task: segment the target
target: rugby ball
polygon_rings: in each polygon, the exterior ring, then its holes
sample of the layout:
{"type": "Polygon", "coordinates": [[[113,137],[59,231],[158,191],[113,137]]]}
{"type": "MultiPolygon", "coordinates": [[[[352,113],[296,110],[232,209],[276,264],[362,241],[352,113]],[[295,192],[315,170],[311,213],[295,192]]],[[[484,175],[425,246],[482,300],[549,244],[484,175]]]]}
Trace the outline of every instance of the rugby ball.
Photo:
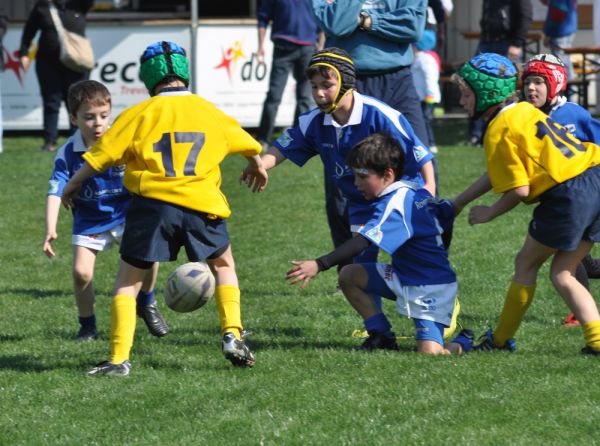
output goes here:
{"type": "Polygon", "coordinates": [[[164,292],[165,302],[169,308],[175,311],[184,313],[196,310],[203,306],[213,295],[215,291],[215,279],[210,269],[206,263],[200,262],[189,262],[178,267],[168,276],[164,292]]]}

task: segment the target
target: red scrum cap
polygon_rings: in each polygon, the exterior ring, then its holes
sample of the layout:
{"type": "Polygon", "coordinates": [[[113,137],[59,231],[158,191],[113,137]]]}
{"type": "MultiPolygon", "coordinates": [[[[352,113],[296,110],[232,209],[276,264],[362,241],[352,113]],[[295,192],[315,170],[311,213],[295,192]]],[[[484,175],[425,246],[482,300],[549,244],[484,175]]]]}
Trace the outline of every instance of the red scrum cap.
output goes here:
{"type": "Polygon", "coordinates": [[[522,77],[524,79],[531,75],[536,75],[544,78],[548,89],[547,98],[547,103],[549,103],[561,92],[567,89],[567,76],[564,63],[557,57],[551,54],[539,54],[530,59],[525,65],[522,77]]]}

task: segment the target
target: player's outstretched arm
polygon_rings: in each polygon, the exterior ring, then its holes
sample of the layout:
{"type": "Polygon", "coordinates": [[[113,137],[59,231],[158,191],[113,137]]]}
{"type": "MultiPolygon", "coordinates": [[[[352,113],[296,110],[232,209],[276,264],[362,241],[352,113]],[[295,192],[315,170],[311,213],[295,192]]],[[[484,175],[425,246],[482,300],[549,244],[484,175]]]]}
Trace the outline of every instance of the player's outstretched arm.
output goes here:
{"type": "Polygon", "coordinates": [[[515,188],[506,192],[491,206],[475,206],[470,210],[468,220],[471,225],[479,224],[488,222],[505,213],[511,210],[515,207],[525,198],[529,195],[529,185],[515,188]]]}
{"type": "Polygon", "coordinates": [[[282,162],[286,159],[277,148],[272,147],[262,158],[257,156],[248,158],[249,164],[241,173],[239,181],[241,185],[247,185],[254,192],[261,192],[267,187],[268,178],[266,171],[274,167],[282,162]],[[264,176],[266,176],[266,181],[262,181],[264,176]]]}
{"type": "Polygon", "coordinates": [[[454,207],[456,216],[463,210],[466,205],[493,189],[487,172],[485,172],[482,176],[475,181],[461,193],[450,201],[454,207]]]}
{"type": "Polygon", "coordinates": [[[43,244],[43,251],[50,259],[56,255],[52,247],[52,242],[58,238],[56,229],[61,202],[61,198],[56,195],[48,195],[46,205],[46,235],[43,244]]]}
{"type": "Polygon", "coordinates": [[[78,196],[83,182],[97,173],[86,161],[69,181],[65,187],[61,199],[63,206],[68,209],[73,208],[75,198],[78,196]]]}

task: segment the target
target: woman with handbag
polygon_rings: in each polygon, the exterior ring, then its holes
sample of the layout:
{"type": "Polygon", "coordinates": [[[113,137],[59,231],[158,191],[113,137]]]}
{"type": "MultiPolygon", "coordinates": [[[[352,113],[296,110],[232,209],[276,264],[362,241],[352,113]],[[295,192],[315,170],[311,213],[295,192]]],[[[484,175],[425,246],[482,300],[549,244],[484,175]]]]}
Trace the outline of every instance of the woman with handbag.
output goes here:
{"type": "Polygon", "coordinates": [[[28,70],[32,62],[29,52],[30,46],[35,35],[40,31],[35,67],[43,102],[43,135],[44,141],[42,149],[48,151],[55,151],[58,132],[58,119],[61,102],[66,102],[68,87],[76,82],[89,78],[89,71],[75,71],[61,63],[61,50],[62,34],[58,33],[61,28],[81,36],[85,36],[86,20],[86,14],[93,5],[94,0],[38,0],[31,11],[22,34],[20,49],[20,61],[24,70],[28,70]]]}

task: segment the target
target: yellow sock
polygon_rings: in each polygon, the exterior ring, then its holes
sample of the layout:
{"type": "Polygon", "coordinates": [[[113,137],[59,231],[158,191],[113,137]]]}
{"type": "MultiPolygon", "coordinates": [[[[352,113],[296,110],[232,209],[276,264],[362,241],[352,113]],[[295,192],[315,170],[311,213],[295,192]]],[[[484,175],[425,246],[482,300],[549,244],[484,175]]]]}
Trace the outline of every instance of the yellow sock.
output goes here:
{"type": "Polygon", "coordinates": [[[127,295],[116,295],[113,299],[111,309],[111,339],[110,337],[111,353],[110,362],[114,364],[119,364],[128,359],[133,344],[136,322],[136,301],[135,297],[127,295]]]}
{"type": "Polygon", "coordinates": [[[216,304],[220,319],[221,334],[223,335],[226,332],[232,332],[239,339],[242,328],[240,302],[240,291],[237,286],[229,285],[219,285],[216,290],[216,304]]]}
{"type": "Polygon", "coordinates": [[[583,324],[584,338],[588,346],[597,351],[600,351],[600,320],[596,320],[583,324]]]}
{"type": "Polygon", "coordinates": [[[522,285],[512,281],[506,295],[503,309],[500,316],[498,324],[493,334],[494,343],[499,347],[504,346],[507,340],[513,338],[519,327],[525,314],[533,299],[535,292],[536,285],[522,285]]]}

